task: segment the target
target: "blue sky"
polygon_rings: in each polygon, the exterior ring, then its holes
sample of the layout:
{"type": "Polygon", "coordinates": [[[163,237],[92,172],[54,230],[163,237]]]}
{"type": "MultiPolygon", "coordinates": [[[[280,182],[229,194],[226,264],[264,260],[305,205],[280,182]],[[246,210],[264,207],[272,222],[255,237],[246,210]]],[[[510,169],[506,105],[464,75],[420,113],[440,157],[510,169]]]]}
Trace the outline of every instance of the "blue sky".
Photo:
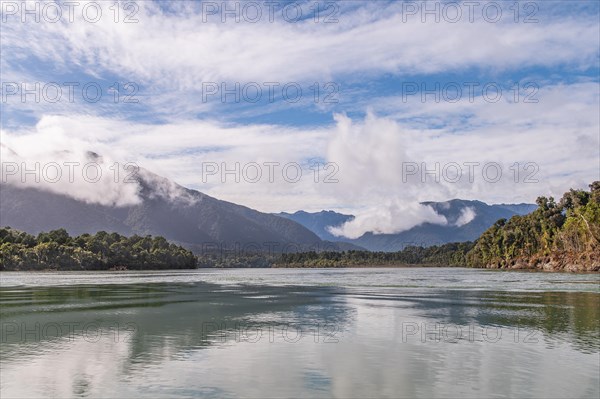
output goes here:
{"type": "MultiPolygon", "coordinates": [[[[38,23],[29,16],[23,23],[19,2],[2,2],[2,143],[28,159],[38,159],[44,151],[66,149],[95,151],[121,162],[132,161],[188,187],[265,211],[334,209],[372,215],[370,225],[389,222],[391,231],[402,227],[394,213],[410,211],[401,204],[461,197],[493,202],[533,201],[540,192],[558,195],[570,187],[582,187],[600,177],[599,118],[600,3],[596,1],[480,2],[471,10],[466,2],[401,2],[397,1],[283,2],[272,9],[264,2],[231,2],[157,2],[120,3],[117,21],[112,1],[92,3],[102,8],[102,17],[92,24],[77,7],[73,23],[64,15],[65,3],[56,3],[64,14],[54,23],[51,14],[42,14],[38,23]],[[455,162],[499,163],[507,175],[512,164],[535,163],[539,169],[535,185],[509,180],[491,183],[485,179],[455,182],[401,179],[405,164],[446,165],[455,162]],[[306,168],[302,180],[252,183],[202,179],[203,162],[231,164],[257,162],[299,163],[306,168]],[[315,183],[310,167],[315,160],[337,165],[339,182],[333,184],[315,183]],[[209,88],[236,87],[241,101],[222,101],[220,93],[209,94],[209,88]],[[47,101],[41,88],[54,81],[63,91],[61,101],[47,101]],[[80,90],[86,83],[103,89],[98,102],[85,101],[80,90]],[[41,101],[19,96],[21,89],[40,82],[41,101]],[[481,93],[482,87],[501,88],[502,96],[494,103],[481,93]],[[282,97],[282,86],[303,90],[297,102],[282,97]],[[431,92],[422,99],[420,88],[432,89],[451,88],[439,102],[431,92]],[[66,81],[77,83],[73,101],[68,101],[66,81]],[[302,8],[303,18],[290,20],[289,13],[302,8]],[[433,14],[423,15],[425,8],[439,10],[437,22],[433,14]],[[256,86],[262,88],[261,100],[253,101],[256,86]],[[273,100],[269,99],[267,86],[276,84],[273,100]],[[256,15],[244,13],[258,9],[263,17],[250,21],[256,15]],[[475,83],[471,99],[465,90],[475,83]],[[119,87],[119,101],[115,102],[114,88],[119,87]],[[225,14],[224,6],[240,15],[225,14]],[[124,23],[128,14],[137,22],[124,23]],[[318,23],[313,10],[321,9],[318,23]],[[124,102],[128,93],[135,102],[124,102]],[[515,102],[515,84],[520,97],[515,102]],[[464,89],[458,98],[456,87],[464,89]],[[493,15],[500,8],[502,17],[493,15]]],[[[54,86],[46,86],[51,97],[54,86]]]]}

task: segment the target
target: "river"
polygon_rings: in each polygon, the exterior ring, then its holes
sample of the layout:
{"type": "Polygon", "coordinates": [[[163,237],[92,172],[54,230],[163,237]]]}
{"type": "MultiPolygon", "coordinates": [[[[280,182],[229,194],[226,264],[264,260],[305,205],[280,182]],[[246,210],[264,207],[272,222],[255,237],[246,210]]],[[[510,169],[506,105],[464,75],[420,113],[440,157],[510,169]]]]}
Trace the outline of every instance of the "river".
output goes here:
{"type": "Polygon", "coordinates": [[[400,398],[565,397],[598,398],[600,394],[600,274],[543,273],[445,268],[357,268],[349,269],[248,269],[140,272],[0,272],[1,331],[0,362],[0,397],[13,397],[328,397],[351,398],[379,397],[400,398]]]}

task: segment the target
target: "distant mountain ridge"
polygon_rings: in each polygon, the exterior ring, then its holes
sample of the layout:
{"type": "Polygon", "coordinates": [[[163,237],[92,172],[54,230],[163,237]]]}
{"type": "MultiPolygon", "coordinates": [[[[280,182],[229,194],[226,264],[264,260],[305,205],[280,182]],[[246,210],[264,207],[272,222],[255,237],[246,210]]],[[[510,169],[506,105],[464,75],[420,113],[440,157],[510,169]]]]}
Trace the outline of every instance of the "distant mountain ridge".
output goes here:
{"type": "Polygon", "coordinates": [[[326,227],[333,226],[337,226],[341,225],[347,221],[354,219],[354,215],[347,215],[331,211],[323,211],[312,213],[302,211],[298,211],[292,214],[283,212],[275,215],[292,220],[307,228],[319,236],[321,239],[331,241],[341,241],[340,237],[335,236],[328,231],[326,227]]]}
{"type": "Polygon", "coordinates": [[[426,202],[422,204],[431,206],[437,213],[444,216],[448,220],[448,225],[439,225],[426,223],[396,234],[379,234],[367,233],[356,239],[349,239],[332,235],[327,228],[331,226],[339,226],[348,221],[352,220],[355,216],[337,213],[333,211],[324,211],[313,213],[301,211],[292,214],[288,213],[281,213],[277,215],[293,220],[306,227],[323,239],[352,243],[372,251],[399,251],[408,246],[426,246],[439,245],[452,242],[471,241],[476,239],[499,219],[504,218],[508,219],[516,215],[525,215],[535,210],[538,206],[534,204],[503,204],[489,205],[480,201],[454,199],[446,202],[426,202]],[[472,221],[464,218],[465,208],[474,214],[472,221]]]}
{"type": "Polygon", "coordinates": [[[197,252],[213,249],[218,250],[290,251],[324,249],[333,250],[358,248],[348,243],[326,243],[308,229],[292,220],[261,212],[239,205],[214,198],[195,190],[191,190],[178,185],[169,180],[142,169],[137,179],[140,187],[139,195],[142,199],[141,204],[119,207],[87,203],[70,197],[35,188],[3,183],[0,190],[0,225],[7,226],[33,234],[54,229],[64,228],[72,235],[102,231],[115,232],[124,235],[149,235],[162,236],[197,252]],[[175,188],[180,195],[171,198],[163,193],[164,187],[175,188]]]}
{"type": "Polygon", "coordinates": [[[534,211],[539,207],[535,204],[519,203],[521,204],[501,204],[491,205],[494,206],[502,207],[504,208],[514,212],[519,215],[525,215],[530,213],[534,211]]]}

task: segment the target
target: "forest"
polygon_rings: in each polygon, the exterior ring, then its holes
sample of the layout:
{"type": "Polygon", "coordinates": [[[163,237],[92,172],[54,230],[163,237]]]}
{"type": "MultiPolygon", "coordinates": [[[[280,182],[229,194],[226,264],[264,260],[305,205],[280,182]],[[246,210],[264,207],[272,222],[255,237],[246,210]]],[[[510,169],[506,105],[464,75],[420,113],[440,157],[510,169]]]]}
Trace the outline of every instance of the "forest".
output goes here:
{"type": "Polygon", "coordinates": [[[538,197],[537,202],[538,208],[533,212],[524,216],[514,216],[510,220],[500,219],[477,239],[475,246],[467,255],[467,265],[473,267],[500,268],[527,268],[553,270],[596,271],[600,270],[600,181],[595,181],[590,186],[590,191],[570,189],[558,202],[552,197],[538,197]]]}
{"type": "Polygon", "coordinates": [[[179,269],[191,269],[197,267],[197,258],[192,252],[180,246],[170,243],[164,237],[138,236],[126,237],[116,233],[109,233],[102,231],[92,235],[88,234],[71,237],[64,228],[43,233],[35,236],[6,227],[0,229],[0,270],[8,271],[23,270],[106,270],[179,269]]]}
{"type": "Polygon", "coordinates": [[[466,262],[466,255],[473,246],[473,242],[460,242],[428,247],[410,246],[401,251],[395,252],[382,252],[360,251],[355,250],[340,252],[308,252],[283,254],[273,262],[273,266],[278,267],[333,267],[396,266],[464,266],[466,262]]]}

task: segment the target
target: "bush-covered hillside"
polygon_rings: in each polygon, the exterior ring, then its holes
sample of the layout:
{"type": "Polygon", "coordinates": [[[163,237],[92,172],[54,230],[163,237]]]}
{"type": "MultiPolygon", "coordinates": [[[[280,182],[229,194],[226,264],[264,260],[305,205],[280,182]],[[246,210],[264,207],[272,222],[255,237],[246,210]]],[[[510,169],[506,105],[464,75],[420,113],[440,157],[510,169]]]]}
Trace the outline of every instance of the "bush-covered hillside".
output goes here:
{"type": "Polygon", "coordinates": [[[401,266],[412,265],[435,266],[466,266],[466,255],[473,245],[470,241],[463,243],[450,243],[439,246],[423,247],[410,246],[401,251],[391,252],[352,251],[338,252],[309,252],[282,254],[274,263],[274,267],[353,267],[376,266],[401,266]]]}
{"type": "Polygon", "coordinates": [[[500,268],[531,268],[552,270],[595,271],[600,270],[600,180],[590,184],[590,191],[572,190],[564,194],[561,200],[557,202],[551,197],[539,197],[537,201],[538,209],[526,216],[516,216],[508,220],[500,219],[477,240],[475,246],[467,255],[468,265],[475,267],[500,268]]]}
{"type": "Polygon", "coordinates": [[[40,233],[37,237],[9,228],[0,228],[0,270],[46,270],[50,269],[67,270],[102,270],[126,268],[130,270],[149,269],[179,269],[196,268],[197,260],[193,253],[179,246],[170,243],[162,237],[138,236],[127,237],[114,233],[99,232],[93,235],[85,234],[73,238],[63,229],[54,230],[46,233],[40,233]]]}

